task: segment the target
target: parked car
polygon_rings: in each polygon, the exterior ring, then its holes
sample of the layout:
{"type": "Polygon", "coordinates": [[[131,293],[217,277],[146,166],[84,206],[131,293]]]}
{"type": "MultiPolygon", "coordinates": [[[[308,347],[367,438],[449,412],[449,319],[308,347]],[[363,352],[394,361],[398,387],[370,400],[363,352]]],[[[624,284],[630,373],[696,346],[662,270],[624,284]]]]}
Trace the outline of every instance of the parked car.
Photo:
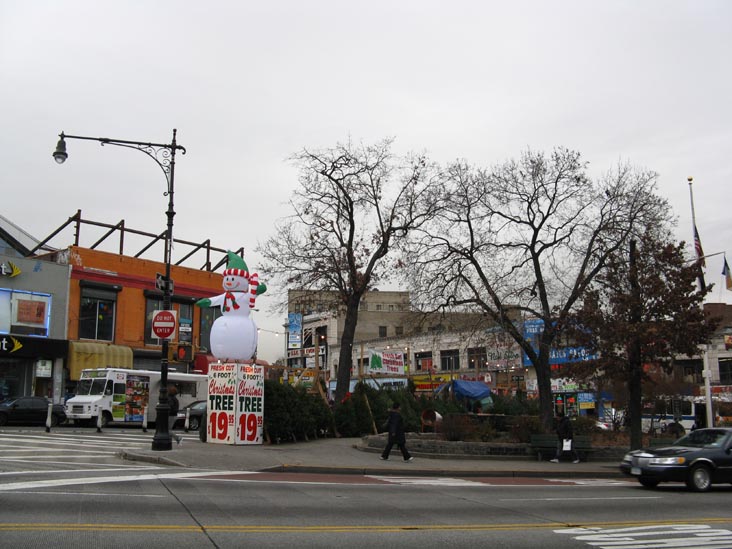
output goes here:
{"type": "Polygon", "coordinates": [[[635,477],[643,486],[652,488],[663,482],[685,482],[689,489],[696,491],[708,491],[713,483],[721,483],[732,482],[732,428],[707,428],[694,430],[670,445],[656,448],[636,450],[626,454],[619,468],[625,474],[635,477]]]}
{"type": "Polygon", "coordinates": [[[189,404],[178,411],[176,422],[174,424],[174,428],[184,428],[187,410],[190,410],[189,414],[189,430],[198,430],[201,423],[206,413],[206,400],[200,400],[189,404]]]}
{"type": "MultiPolygon", "coordinates": [[[[48,408],[50,400],[44,397],[26,396],[6,399],[0,402],[0,426],[8,424],[37,425],[45,425],[47,420],[48,408]]],[[[51,425],[55,426],[63,423],[67,420],[64,408],[62,404],[53,404],[51,420],[51,425]]]]}

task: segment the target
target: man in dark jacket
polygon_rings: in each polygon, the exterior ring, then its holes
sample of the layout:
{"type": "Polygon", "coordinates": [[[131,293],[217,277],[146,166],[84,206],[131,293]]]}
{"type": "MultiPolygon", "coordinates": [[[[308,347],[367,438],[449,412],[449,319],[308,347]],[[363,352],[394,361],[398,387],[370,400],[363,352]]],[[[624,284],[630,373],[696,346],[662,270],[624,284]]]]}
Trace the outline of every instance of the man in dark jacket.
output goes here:
{"type": "Polygon", "coordinates": [[[176,396],[178,392],[176,387],[173,385],[168,386],[169,424],[169,432],[179,445],[181,442],[182,438],[180,435],[172,433],[173,427],[176,421],[179,408],[179,402],[176,396]]]}
{"type": "Polygon", "coordinates": [[[573,463],[580,463],[579,457],[574,447],[573,440],[573,428],[570,420],[563,412],[559,412],[557,416],[558,421],[556,431],[558,437],[557,452],[555,458],[549,461],[554,463],[558,463],[560,458],[565,450],[564,447],[564,440],[570,440],[570,448],[568,451],[572,452],[573,463]]]}
{"type": "Polygon", "coordinates": [[[398,446],[401,451],[404,461],[409,462],[413,460],[406,447],[406,438],[403,424],[403,420],[399,410],[400,406],[398,402],[394,402],[392,409],[389,413],[388,419],[386,425],[386,429],[388,433],[388,440],[385,448],[381,456],[381,460],[387,460],[394,443],[398,446]]]}

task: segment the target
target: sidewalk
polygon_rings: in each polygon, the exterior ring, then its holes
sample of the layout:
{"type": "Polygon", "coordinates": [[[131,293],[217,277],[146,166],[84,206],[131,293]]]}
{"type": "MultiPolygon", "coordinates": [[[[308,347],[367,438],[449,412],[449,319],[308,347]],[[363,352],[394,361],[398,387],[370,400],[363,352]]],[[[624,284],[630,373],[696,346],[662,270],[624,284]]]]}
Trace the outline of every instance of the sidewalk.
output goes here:
{"type": "Polygon", "coordinates": [[[172,451],[155,451],[149,450],[123,451],[119,454],[126,460],[151,462],[190,468],[201,468],[232,471],[265,471],[379,475],[533,477],[621,478],[618,461],[592,461],[575,464],[568,462],[554,463],[529,459],[518,459],[487,458],[473,459],[422,455],[413,452],[414,461],[408,463],[404,462],[398,449],[393,450],[388,461],[380,461],[378,452],[364,446],[360,438],[332,438],[275,445],[262,445],[240,446],[205,443],[189,437],[180,445],[173,444],[172,451]]]}

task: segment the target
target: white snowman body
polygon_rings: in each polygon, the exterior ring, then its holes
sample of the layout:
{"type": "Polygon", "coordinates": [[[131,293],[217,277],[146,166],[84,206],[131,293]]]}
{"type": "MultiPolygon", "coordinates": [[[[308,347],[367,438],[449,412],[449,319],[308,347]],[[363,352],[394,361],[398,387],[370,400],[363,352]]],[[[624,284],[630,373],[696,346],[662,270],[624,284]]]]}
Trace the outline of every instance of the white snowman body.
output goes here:
{"type": "Polygon", "coordinates": [[[211,351],[214,356],[220,360],[247,361],[254,356],[257,348],[258,336],[257,326],[250,314],[250,282],[249,278],[238,273],[238,269],[230,269],[225,272],[223,286],[227,293],[211,298],[211,305],[219,305],[223,315],[215,320],[210,333],[211,351]]]}

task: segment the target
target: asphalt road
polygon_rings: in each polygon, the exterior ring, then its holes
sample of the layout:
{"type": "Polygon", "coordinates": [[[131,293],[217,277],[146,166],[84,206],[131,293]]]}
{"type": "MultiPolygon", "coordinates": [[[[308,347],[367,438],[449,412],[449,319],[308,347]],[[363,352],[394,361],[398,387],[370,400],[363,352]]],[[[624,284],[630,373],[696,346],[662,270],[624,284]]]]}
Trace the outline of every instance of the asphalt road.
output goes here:
{"type": "Polygon", "coordinates": [[[351,475],[323,475],[263,473],[176,472],[146,471],[133,476],[77,478],[75,482],[60,485],[34,483],[0,492],[2,546],[35,548],[51,542],[54,547],[132,547],[143,544],[149,547],[376,547],[442,548],[446,546],[551,548],[582,547],[659,547],[674,541],[673,547],[732,547],[732,520],[728,506],[732,489],[724,486],[706,494],[690,494],[680,485],[649,491],[629,482],[614,480],[582,481],[534,479],[505,483],[493,478],[486,482],[470,479],[423,477],[362,478],[351,475]]]}
{"type": "Polygon", "coordinates": [[[729,509],[732,486],[720,486],[705,494],[689,493],[683,485],[666,485],[656,490],[645,490],[632,480],[583,476],[500,477],[420,476],[412,474],[358,474],[257,472],[169,466],[120,460],[117,456],[118,447],[149,447],[149,435],[116,433],[102,436],[61,434],[50,440],[27,433],[1,433],[0,437],[0,544],[4,547],[179,547],[412,547],[444,549],[445,545],[464,547],[569,548],[732,547],[732,513],[729,509]]]}

